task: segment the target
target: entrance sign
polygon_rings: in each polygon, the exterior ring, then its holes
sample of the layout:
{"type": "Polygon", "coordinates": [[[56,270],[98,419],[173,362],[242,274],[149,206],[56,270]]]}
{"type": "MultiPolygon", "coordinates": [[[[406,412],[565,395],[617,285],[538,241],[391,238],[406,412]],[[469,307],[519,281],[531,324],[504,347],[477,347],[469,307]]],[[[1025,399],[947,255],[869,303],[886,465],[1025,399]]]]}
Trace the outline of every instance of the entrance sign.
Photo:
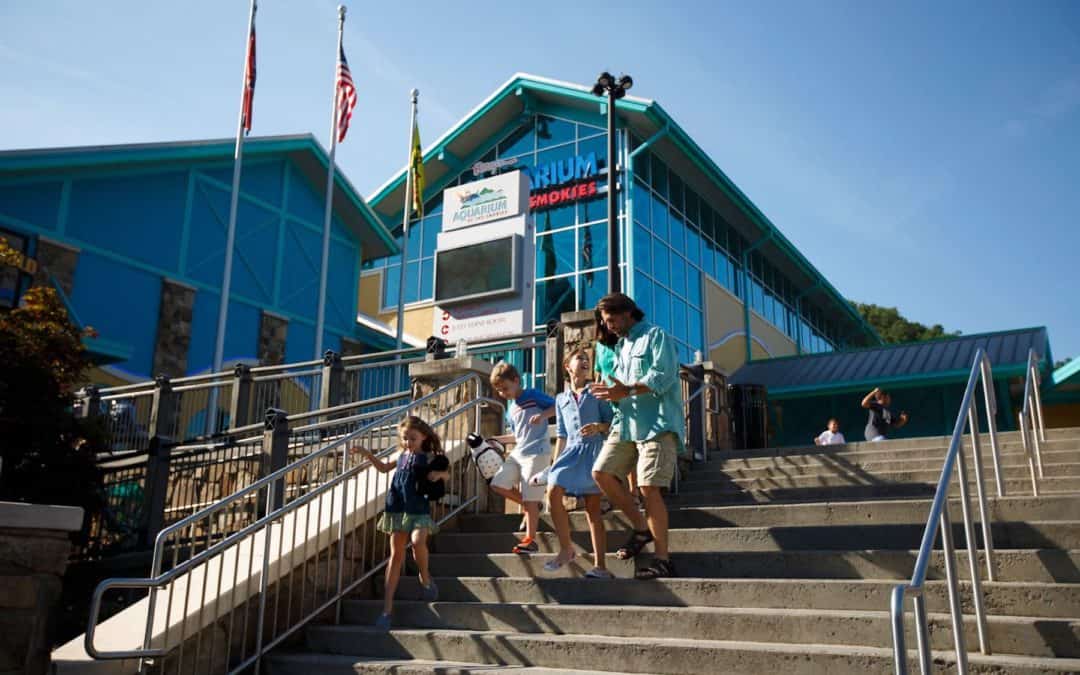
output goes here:
{"type": "Polygon", "coordinates": [[[454,230],[512,217],[521,213],[523,209],[520,172],[512,172],[444,190],[443,203],[443,217],[442,232],[449,232],[454,230]]]}

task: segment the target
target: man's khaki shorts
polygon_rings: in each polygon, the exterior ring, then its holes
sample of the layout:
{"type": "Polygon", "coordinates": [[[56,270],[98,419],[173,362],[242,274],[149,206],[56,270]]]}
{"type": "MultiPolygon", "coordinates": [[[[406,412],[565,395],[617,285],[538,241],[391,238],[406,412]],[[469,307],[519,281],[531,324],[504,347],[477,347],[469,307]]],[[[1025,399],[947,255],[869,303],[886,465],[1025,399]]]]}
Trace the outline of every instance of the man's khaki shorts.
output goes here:
{"type": "Polygon", "coordinates": [[[620,441],[617,428],[605,442],[593,466],[593,471],[611,474],[623,479],[636,468],[638,486],[670,487],[677,464],[678,436],[673,432],[664,432],[646,441],[620,441]]]}

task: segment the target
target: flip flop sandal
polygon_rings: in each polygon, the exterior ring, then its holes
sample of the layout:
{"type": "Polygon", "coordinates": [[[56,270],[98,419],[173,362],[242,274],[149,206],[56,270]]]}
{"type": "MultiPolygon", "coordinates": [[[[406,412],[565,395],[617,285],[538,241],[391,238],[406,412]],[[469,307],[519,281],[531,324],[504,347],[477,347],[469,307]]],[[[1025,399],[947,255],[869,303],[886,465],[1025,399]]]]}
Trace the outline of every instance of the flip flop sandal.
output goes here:
{"type": "Polygon", "coordinates": [[[562,563],[557,556],[544,563],[543,570],[547,572],[555,572],[557,571],[566,565],[574,561],[576,557],[576,553],[572,553],[569,559],[562,563]]]}
{"type": "Polygon", "coordinates": [[[607,580],[615,578],[614,574],[608,570],[594,567],[584,574],[585,578],[596,579],[603,579],[607,580]]]}
{"type": "Polygon", "coordinates": [[[676,573],[672,563],[668,560],[654,559],[649,566],[638,571],[635,575],[635,579],[645,580],[676,577],[676,573]]]}
{"type": "Polygon", "coordinates": [[[616,557],[621,560],[626,560],[631,559],[637,556],[647,544],[651,543],[654,539],[650,532],[647,528],[646,530],[634,530],[631,535],[626,544],[618,549],[616,553],[616,557]]]}

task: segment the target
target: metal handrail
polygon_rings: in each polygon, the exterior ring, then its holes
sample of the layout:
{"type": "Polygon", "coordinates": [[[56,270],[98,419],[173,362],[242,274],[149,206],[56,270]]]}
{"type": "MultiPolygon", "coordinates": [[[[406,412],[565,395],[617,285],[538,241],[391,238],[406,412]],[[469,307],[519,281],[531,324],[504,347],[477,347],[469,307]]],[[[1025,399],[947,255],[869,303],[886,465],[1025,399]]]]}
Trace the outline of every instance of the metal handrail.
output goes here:
{"type": "Polygon", "coordinates": [[[958,468],[964,529],[980,649],[983,654],[991,653],[985,613],[971,510],[966,459],[962,442],[965,427],[970,429],[972,451],[988,580],[994,582],[995,576],[993,540],[983,481],[981,449],[975,393],[981,378],[986,407],[993,462],[999,495],[1003,495],[996,435],[996,404],[990,360],[981,346],[976,352],[920,546],[911,582],[893,587],[890,606],[895,675],[906,675],[908,671],[904,626],[904,600],[906,595],[912,595],[916,624],[916,635],[921,673],[928,675],[931,671],[931,650],[925,598],[925,582],[937,532],[940,527],[958,674],[968,673],[968,664],[958,580],[957,560],[953,539],[953,530],[948,508],[949,491],[954,467],[958,468]]]}
{"type": "Polygon", "coordinates": [[[1041,444],[1046,441],[1040,391],[1041,375],[1039,367],[1039,358],[1034,349],[1029,349],[1026,367],[1026,374],[1022,408],[1018,415],[1019,428],[1022,444],[1028,460],[1031,475],[1033,495],[1039,496],[1038,480],[1044,478],[1043,466],[1041,456],[1041,444]]]}
{"type": "MultiPolygon", "coordinates": [[[[356,474],[367,465],[363,462],[313,491],[286,504],[270,509],[268,514],[175,566],[165,573],[161,572],[166,542],[170,536],[265,488],[269,488],[288,474],[316,460],[327,456],[374,427],[384,426],[401,415],[402,410],[398,409],[304,457],[260,479],[213,504],[162,529],[155,540],[150,577],[141,579],[108,579],[98,584],[91,601],[87,632],[84,638],[86,653],[96,660],[146,658],[166,655],[167,649],[150,649],[155,613],[155,591],[180,575],[202,564],[286,512],[297,509],[325,493],[325,490],[356,474]],[[150,589],[148,613],[143,645],[141,649],[117,651],[99,651],[93,643],[103,594],[112,588],[150,589]]],[[[448,391],[472,381],[476,382],[478,392],[483,381],[478,374],[472,373],[458,378],[433,392],[410,403],[405,409],[423,406],[448,391]]],[[[450,415],[457,414],[480,403],[502,405],[497,401],[481,397],[477,397],[450,415]]],[[[390,449],[379,454],[387,454],[394,449],[390,449]]]]}

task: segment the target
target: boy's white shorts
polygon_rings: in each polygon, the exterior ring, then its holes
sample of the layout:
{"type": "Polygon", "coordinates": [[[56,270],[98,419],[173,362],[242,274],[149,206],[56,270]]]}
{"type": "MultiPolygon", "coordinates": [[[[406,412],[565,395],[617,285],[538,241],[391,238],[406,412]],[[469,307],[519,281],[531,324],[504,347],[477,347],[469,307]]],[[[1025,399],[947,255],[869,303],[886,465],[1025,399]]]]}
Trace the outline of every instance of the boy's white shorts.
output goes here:
{"type": "Polygon", "coordinates": [[[520,489],[524,501],[535,502],[544,502],[547,486],[528,485],[528,479],[547,468],[551,461],[551,452],[523,457],[515,454],[511,454],[507,456],[502,467],[491,480],[490,486],[508,489],[520,489]]]}

